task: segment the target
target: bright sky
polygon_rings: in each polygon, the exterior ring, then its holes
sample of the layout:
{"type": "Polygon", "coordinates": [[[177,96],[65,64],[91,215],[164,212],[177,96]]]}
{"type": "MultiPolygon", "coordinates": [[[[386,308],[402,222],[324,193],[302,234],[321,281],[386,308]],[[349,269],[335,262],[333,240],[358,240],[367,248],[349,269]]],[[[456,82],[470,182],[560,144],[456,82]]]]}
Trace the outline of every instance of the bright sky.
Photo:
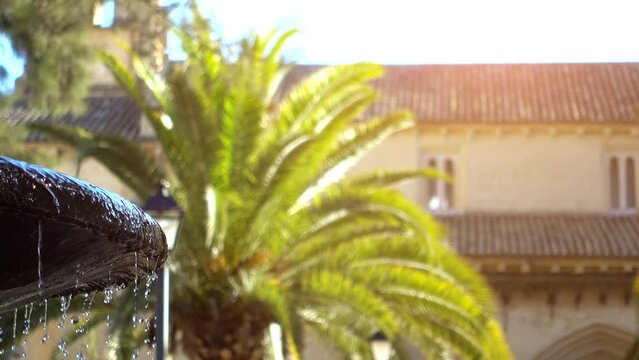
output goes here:
{"type": "Polygon", "coordinates": [[[227,38],[238,37],[249,29],[263,32],[275,27],[300,29],[300,33],[289,45],[296,61],[308,63],[339,63],[366,60],[384,63],[457,63],[516,62],[580,62],[639,61],[639,2],[635,0],[395,0],[326,0],[319,2],[292,0],[202,0],[202,6],[227,38]]]}
{"type": "Polygon", "coordinates": [[[4,67],[8,71],[9,77],[4,81],[0,82],[0,92],[11,89],[15,80],[15,78],[21,75],[23,71],[23,61],[16,56],[13,52],[10,46],[10,42],[6,36],[0,34],[0,65],[4,67]]]}
{"type": "MultiPolygon", "coordinates": [[[[301,63],[327,64],[352,62],[365,60],[387,64],[396,63],[477,63],[532,62],[584,62],[639,61],[639,1],[635,0],[364,0],[325,0],[321,2],[304,0],[200,0],[202,9],[225,39],[234,40],[251,31],[265,33],[274,28],[282,29],[297,28],[301,32],[288,43],[287,52],[289,60],[301,63]]],[[[15,75],[19,72],[19,63],[10,59],[9,52],[2,50],[3,41],[0,37],[0,63],[11,68],[15,75]]]]}

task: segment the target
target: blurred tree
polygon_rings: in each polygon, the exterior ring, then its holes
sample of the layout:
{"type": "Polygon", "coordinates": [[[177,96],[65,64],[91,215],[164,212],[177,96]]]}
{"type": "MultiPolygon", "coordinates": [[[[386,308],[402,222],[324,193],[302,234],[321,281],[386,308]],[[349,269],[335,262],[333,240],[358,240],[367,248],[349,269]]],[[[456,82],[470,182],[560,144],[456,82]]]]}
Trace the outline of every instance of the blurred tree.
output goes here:
{"type": "MultiPolygon", "coordinates": [[[[11,40],[14,52],[26,59],[24,76],[17,82],[15,94],[12,99],[25,98],[31,107],[59,114],[70,111],[77,113],[82,111],[92,78],[91,66],[95,63],[96,41],[91,41],[92,33],[97,27],[93,24],[94,10],[101,0],[2,0],[0,4],[0,32],[6,33],[11,40]]],[[[128,29],[131,46],[144,57],[163,57],[163,42],[167,27],[166,10],[174,5],[163,7],[157,6],[158,0],[117,0],[119,13],[125,14],[115,26],[128,29]]],[[[6,73],[7,67],[0,67],[6,73]]]]}
{"type": "MultiPolygon", "coordinates": [[[[287,70],[278,55],[290,34],[250,37],[231,51],[215,40],[207,22],[195,10],[194,21],[178,31],[188,60],[171,66],[164,77],[153,71],[132,52],[133,73],[116,57],[102,53],[102,59],[139,106],[154,129],[162,160],[137,143],[66,126],[36,125],[31,127],[81,150],[101,161],[144,199],[152,194],[160,178],[170,180],[172,194],[186,211],[183,229],[170,263],[174,276],[172,295],[172,326],[179,331],[181,348],[193,359],[260,359],[266,356],[265,343],[270,323],[280,324],[291,358],[299,358],[304,329],[312,329],[345,355],[372,359],[368,337],[381,330],[392,340],[395,359],[405,359],[404,340],[410,341],[432,359],[448,357],[450,351],[466,359],[508,359],[512,358],[496,320],[490,291],[484,280],[444,243],[441,225],[389,184],[434,173],[426,170],[378,171],[348,177],[344,174],[371,148],[391,134],[412,126],[411,114],[404,112],[357,122],[378,95],[368,82],[382,75],[381,66],[365,63],[324,68],[286,91],[281,82],[287,70]]],[[[144,338],[144,327],[127,326],[113,327],[121,347],[144,338]]],[[[130,302],[117,301],[117,316],[130,320],[134,306],[130,302]]],[[[91,311],[104,315],[99,304],[91,311]]]]}
{"type": "Polygon", "coordinates": [[[88,67],[93,59],[86,32],[92,27],[92,17],[95,1],[57,0],[8,0],[0,2],[0,30],[8,35],[12,42],[15,52],[25,57],[26,61],[24,78],[16,86],[16,93],[27,98],[32,106],[57,112],[70,110],[79,111],[82,107],[82,101],[87,92],[89,77],[88,67]]]}

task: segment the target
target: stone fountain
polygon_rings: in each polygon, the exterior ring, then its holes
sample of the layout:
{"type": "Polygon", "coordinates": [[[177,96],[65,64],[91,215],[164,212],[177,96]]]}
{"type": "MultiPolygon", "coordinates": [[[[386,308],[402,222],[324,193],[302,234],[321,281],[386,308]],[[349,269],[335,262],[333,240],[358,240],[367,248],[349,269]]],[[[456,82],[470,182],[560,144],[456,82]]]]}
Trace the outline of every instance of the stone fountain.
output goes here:
{"type": "Polygon", "coordinates": [[[64,295],[72,295],[97,291],[129,282],[135,278],[151,274],[164,263],[167,255],[167,247],[164,235],[158,223],[135,205],[116,194],[72,177],[38,166],[0,156],[0,313],[38,300],[64,295]]]}

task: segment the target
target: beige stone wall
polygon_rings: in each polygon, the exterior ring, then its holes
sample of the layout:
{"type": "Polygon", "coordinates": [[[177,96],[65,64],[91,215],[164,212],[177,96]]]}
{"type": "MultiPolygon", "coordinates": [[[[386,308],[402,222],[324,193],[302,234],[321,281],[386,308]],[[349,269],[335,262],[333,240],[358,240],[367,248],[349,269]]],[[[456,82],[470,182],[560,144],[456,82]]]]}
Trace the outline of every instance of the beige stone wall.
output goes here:
{"type": "MultiPolygon", "coordinates": [[[[375,168],[404,169],[411,166],[425,166],[425,155],[454,155],[456,159],[456,175],[454,179],[456,211],[542,212],[607,212],[610,208],[608,154],[615,152],[639,153],[639,140],[637,128],[628,126],[611,127],[551,126],[461,126],[423,126],[418,130],[406,131],[396,135],[382,144],[364,159],[356,171],[365,171],[375,168]]],[[[627,335],[636,333],[637,323],[634,307],[625,301],[624,289],[611,290],[600,286],[590,286],[576,292],[572,287],[554,291],[557,303],[551,308],[548,304],[548,289],[535,289],[509,294],[509,303],[500,309],[500,318],[517,359],[536,360],[538,355],[561,340],[577,332],[600,327],[627,335]],[[605,303],[600,303],[600,294],[611,291],[605,303]],[[583,300],[576,307],[575,298],[579,292],[583,300]]],[[[425,205],[426,182],[414,181],[402,185],[401,189],[410,197],[425,205]]],[[[592,339],[592,346],[604,346],[607,338],[600,336],[598,340],[592,339]]],[[[593,353],[594,358],[607,359],[608,352],[593,353]]],[[[612,341],[612,347],[620,347],[618,342],[612,341]]]]}
{"type": "MultiPolygon", "coordinates": [[[[126,30],[122,29],[117,30],[110,28],[95,28],[91,34],[91,41],[95,42],[98,48],[110,54],[114,54],[124,61],[125,64],[128,64],[128,57],[121,45],[127,43],[130,35],[126,30]]],[[[109,71],[100,61],[96,61],[91,70],[93,85],[115,85],[116,81],[115,80],[109,71]]]]}
{"type": "MultiPolygon", "coordinates": [[[[519,360],[543,360],[537,357],[544,351],[569,336],[583,330],[594,329],[599,336],[594,336],[580,343],[572,339],[576,346],[573,350],[595,351],[596,349],[600,351],[624,353],[637,329],[636,315],[632,303],[627,303],[623,290],[592,286],[578,290],[568,288],[552,291],[555,300],[555,305],[550,305],[548,288],[510,293],[507,305],[502,304],[500,311],[500,319],[515,356],[519,360]],[[608,329],[613,333],[619,333],[619,339],[607,339],[601,335],[600,329],[608,329]],[[602,294],[606,294],[605,301],[602,302],[602,294]],[[578,306],[576,299],[578,295],[580,300],[578,306]],[[593,349],[583,349],[591,345],[593,349]]],[[[562,346],[570,347],[570,342],[562,346]]]]}
{"type": "MultiPolygon", "coordinates": [[[[608,153],[621,151],[639,154],[639,137],[634,127],[621,127],[616,130],[607,130],[603,127],[589,129],[576,126],[565,126],[559,129],[548,126],[541,126],[537,128],[492,126],[475,129],[471,126],[452,127],[422,127],[419,131],[411,130],[397,134],[370,153],[354,171],[360,171],[382,167],[392,169],[426,166],[425,157],[429,155],[454,155],[456,159],[456,175],[454,179],[456,209],[462,211],[543,212],[607,212],[610,207],[608,153]]],[[[425,204],[425,182],[415,181],[400,186],[408,196],[425,204]]]]}
{"type": "Polygon", "coordinates": [[[138,201],[133,191],[124,184],[105,167],[97,161],[91,158],[84,161],[78,170],[76,158],[73,154],[67,153],[55,168],[56,170],[77,178],[81,179],[108,190],[118,194],[132,201],[138,201]]]}
{"type": "MultiPolygon", "coordinates": [[[[386,140],[374,148],[366,157],[362,158],[358,165],[350,172],[357,173],[380,169],[395,170],[400,170],[415,169],[419,167],[418,134],[415,129],[410,129],[401,132],[386,140]]],[[[411,198],[417,198],[420,194],[420,187],[416,185],[414,181],[401,183],[398,187],[411,198]]]]}

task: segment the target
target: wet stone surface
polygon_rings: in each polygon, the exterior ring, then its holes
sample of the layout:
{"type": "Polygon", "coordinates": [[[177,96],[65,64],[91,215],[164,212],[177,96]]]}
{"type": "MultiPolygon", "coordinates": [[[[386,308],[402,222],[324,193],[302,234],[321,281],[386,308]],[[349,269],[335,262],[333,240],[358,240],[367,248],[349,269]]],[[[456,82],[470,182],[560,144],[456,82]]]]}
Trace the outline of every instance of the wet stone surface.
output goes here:
{"type": "Polygon", "coordinates": [[[46,298],[85,293],[130,282],[139,277],[150,274],[164,262],[167,252],[165,239],[158,224],[135,205],[115,194],[74,178],[37,166],[31,165],[0,156],[0,227],[3,231],[3,236],[0,240],[0,313],[46,298]],[[138,263],[138,257],[148,259],[138,263]]]}

